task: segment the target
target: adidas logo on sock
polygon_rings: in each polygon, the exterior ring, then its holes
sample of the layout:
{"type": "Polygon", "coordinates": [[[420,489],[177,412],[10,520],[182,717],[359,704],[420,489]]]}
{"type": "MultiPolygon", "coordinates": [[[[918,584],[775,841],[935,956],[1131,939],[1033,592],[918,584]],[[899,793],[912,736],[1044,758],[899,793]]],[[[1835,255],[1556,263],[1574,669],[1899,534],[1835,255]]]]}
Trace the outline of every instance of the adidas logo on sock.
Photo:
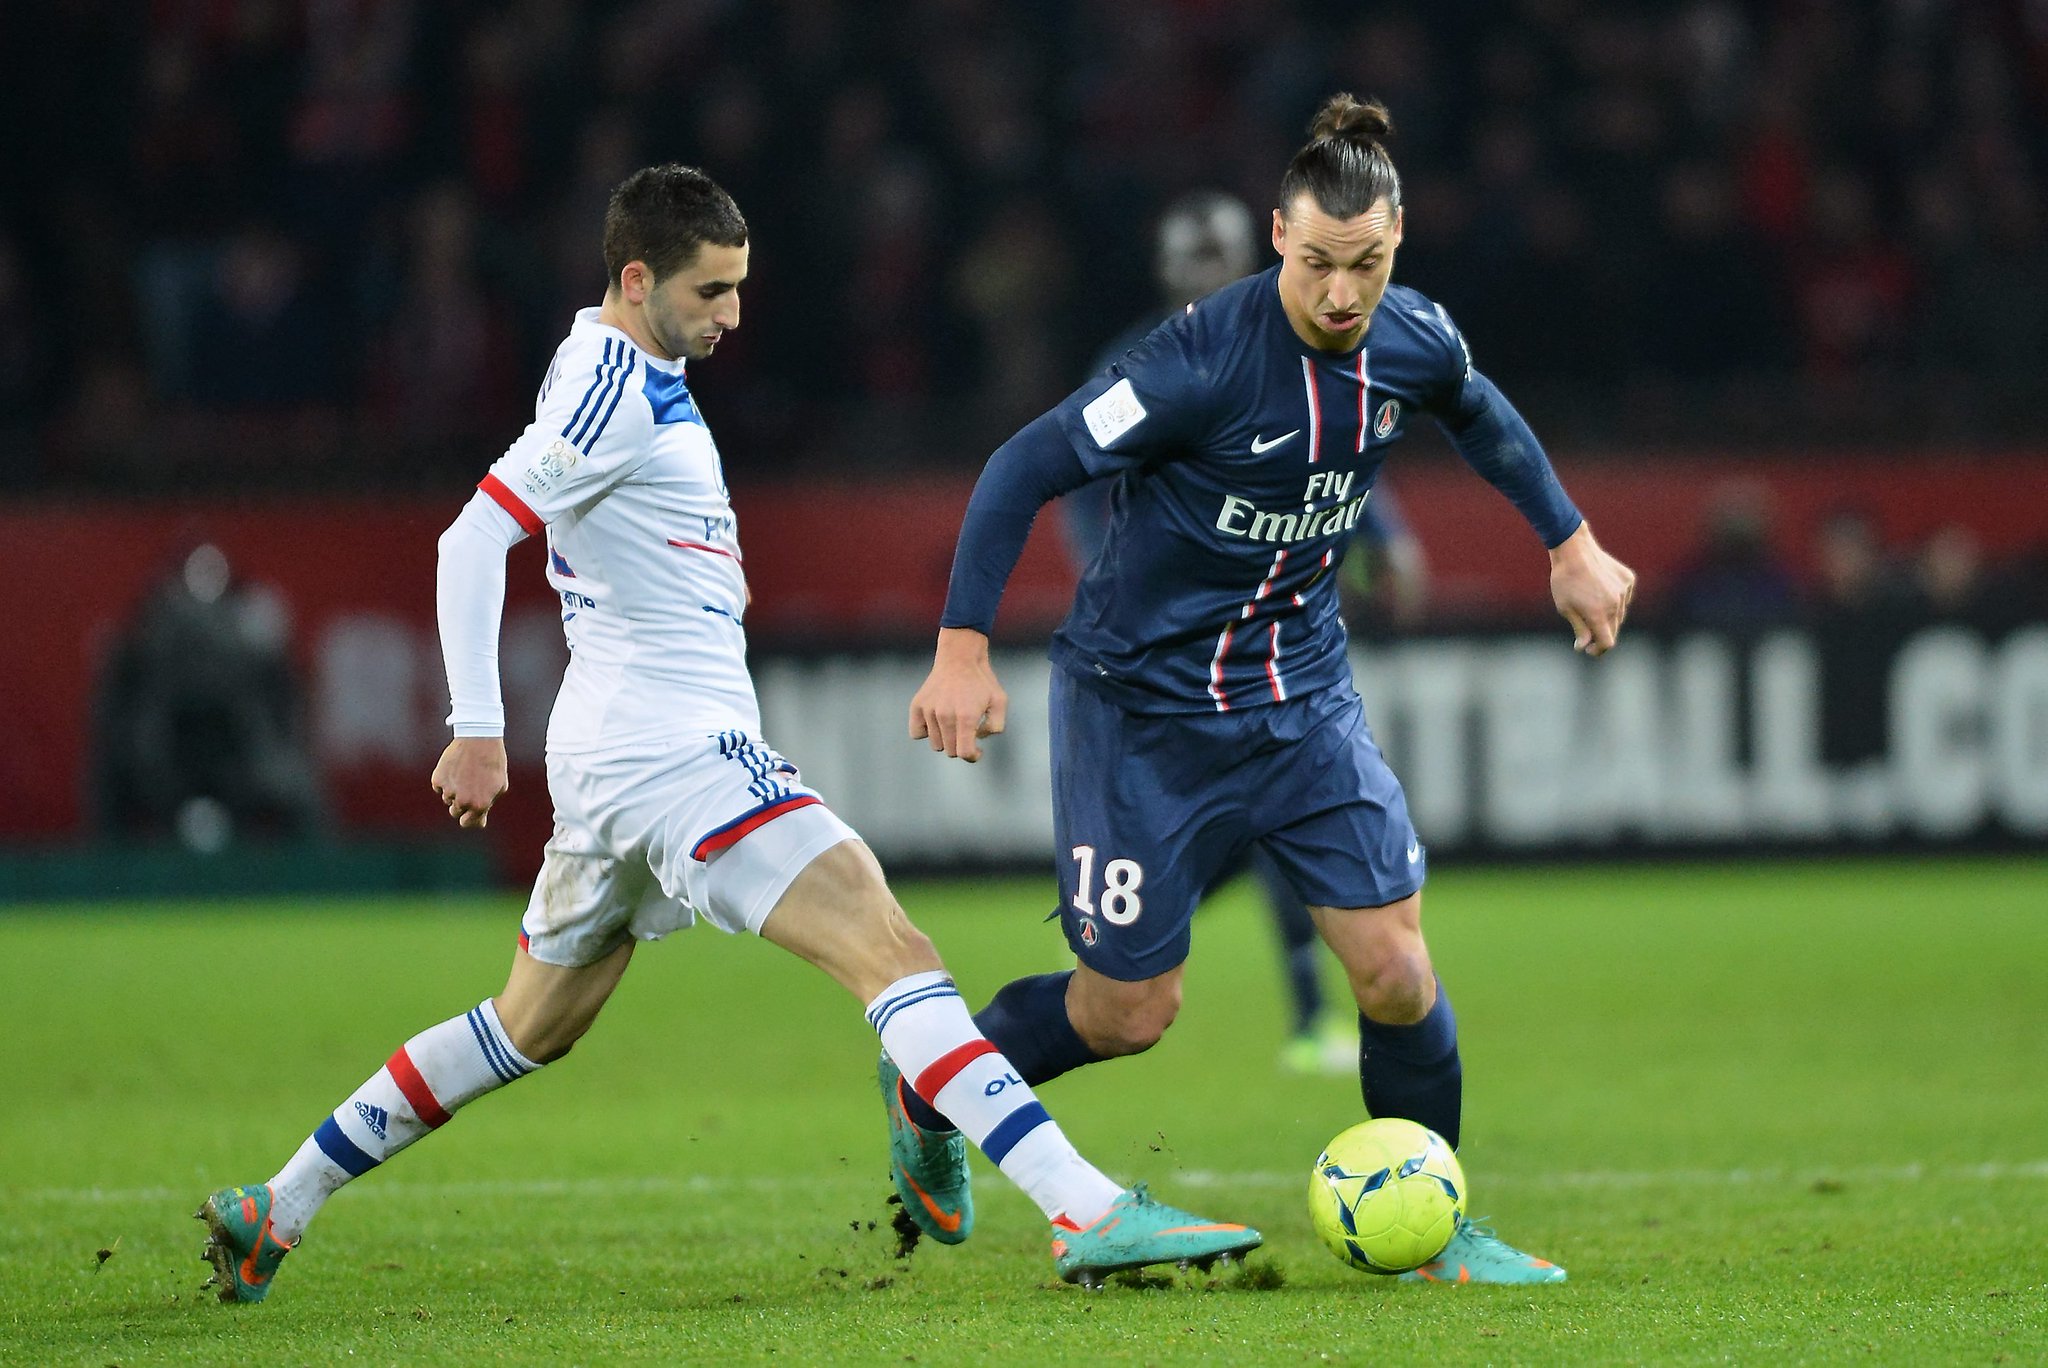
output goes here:
{"type": "Polygon", "coordinates": [[[388,1112],[384,1108],[372,1106],[363,1102],[357,1102],[355,1106],[359,1115],[368,1128],[374,1133],[379,1140],[387,1140],[388,1112]]]}

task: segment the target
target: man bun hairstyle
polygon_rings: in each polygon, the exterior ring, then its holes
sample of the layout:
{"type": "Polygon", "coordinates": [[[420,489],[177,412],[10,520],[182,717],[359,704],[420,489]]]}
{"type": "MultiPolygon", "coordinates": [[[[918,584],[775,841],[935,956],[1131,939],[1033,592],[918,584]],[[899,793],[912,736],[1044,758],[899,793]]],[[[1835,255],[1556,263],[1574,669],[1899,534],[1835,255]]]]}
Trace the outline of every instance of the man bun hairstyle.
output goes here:
{"type": "Polygon", "coordinates": [[[701,169],[668,162],[636,171],[613,190],[605,214],[602,245],[610,288],[617,286],[624,266],[637,259],[647,266],[658,282],[689,265],[705,243],[736,248],[748,242],[747,224],[732,198],[701,169]]]}
{"type": "Polygon", "coordinates": [[[1336,219],[1350,219],[1366,212],[1382,197],[1396,210],[1401,206],[1400,180],[1384,145],[1393,130],[1387,107],[1377,101],[1360,102],[1349,93],[1340,93],[1325,102],[1310,125],[1310,141],[1292,157],[1281,184],[1279,205],[1285,215],[1301,194],[1310,194],[1319,208],[1336,219]]]}

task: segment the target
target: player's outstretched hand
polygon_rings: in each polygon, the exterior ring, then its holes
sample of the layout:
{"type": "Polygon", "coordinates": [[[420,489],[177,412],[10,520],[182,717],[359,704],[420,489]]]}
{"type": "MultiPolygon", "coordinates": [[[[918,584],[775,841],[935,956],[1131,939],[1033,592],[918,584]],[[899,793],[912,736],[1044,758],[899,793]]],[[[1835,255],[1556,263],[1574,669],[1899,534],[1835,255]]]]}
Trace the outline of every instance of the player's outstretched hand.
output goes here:
{"type": "Polygon", "coordinates": [[[971,628],[945,628],[940,631],[934,666],[910,704],[909,731],[911,739],[928,739],[932,750],[973,763],[981,757],[979,740],[1004,731],[1007,697],[989,661],[987,636],[971,628]]]}
{"type": "Polygon", "coordinates": [[[503,739],[495,737],[457,737],[446,747],[429,780],[434,791],[463,828],[485,828],[490,808],[508,789],[508,765],[503,739]]]}
{"type": "Polygon", "coordinates": [[[1582,523],[1572,536],[1551,551],[1550,587],[1555,605],[1574,630],[1574,648],[1595,657],[1603,654],[1615,645],[1633,595],[1637,577],[1631,569],[1606,552],[1595,541],[1589,524],[1582,523]]]}

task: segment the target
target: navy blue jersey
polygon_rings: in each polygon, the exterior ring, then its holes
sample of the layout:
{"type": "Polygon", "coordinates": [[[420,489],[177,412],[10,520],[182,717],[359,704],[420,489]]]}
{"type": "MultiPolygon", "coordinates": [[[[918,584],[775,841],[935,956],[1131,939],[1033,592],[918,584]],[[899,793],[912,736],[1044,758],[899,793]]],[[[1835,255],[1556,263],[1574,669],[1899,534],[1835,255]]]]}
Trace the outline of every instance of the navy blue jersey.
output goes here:
{"type": "Polygon", "coordinates": [[[1346,634],[1339,616],[1334,568],[1361,517],[1387,450],[1418,412],[1439,419],[1462,454],[1519,505],[1549,546],[1565,540],[1580,522],[1528,427],[1471,362],[1462,338],[1443,308],[1405,286],[1389,286],[1358,349],[1342,354],[1314,349],[1293,332],[1278,293],[1278,266],[1219,290],[1163,325],[993,456],[964,523],[945,624],[988,628],[1001,587],[1037,505],[1087,480],[1115,475],[1107,542],[1082,577],[1071,613],[1053,638],[1054,661],[1136,712],[1225,711],[1284,700],[1348,678],[1346,634]]]}

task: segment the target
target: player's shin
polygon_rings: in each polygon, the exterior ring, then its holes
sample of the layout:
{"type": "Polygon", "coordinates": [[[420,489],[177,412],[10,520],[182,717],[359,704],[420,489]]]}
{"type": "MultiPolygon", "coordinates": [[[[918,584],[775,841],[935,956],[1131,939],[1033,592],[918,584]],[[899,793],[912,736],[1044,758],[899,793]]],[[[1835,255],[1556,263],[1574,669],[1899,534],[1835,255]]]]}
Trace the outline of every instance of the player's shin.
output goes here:
{"type": "Polygon", "coordinates": [[[459,1107],[540,1067],[517,1050],[502,1027],[493,1000],[487,999],[472,1011],[423,1031],[406,1042],[304,1142],[270,1184],[273,1193],[270,1216],[273,1232],[285,1245],[295,1242],[329,1195],[447,1121],[459,1107]]]}
{"type": "MultiPolygon", "coordinates": [[[[1022,978],[1005,985],[973,1019],[974,1026],[1003,1052],[1025,1083],[1036,1086],[1103,1058],[1090,1048],[1073,1027],[1066,1008],[1066,994],[1072,970],[1022,978]]],[[[933,1130],[953,1124],[922,1098],[914,1095],[906,1101],[906,1109],[917,1124],[933,1130]]]]}
{"type": "Polygon", "coordinates": [[[1414,1121],[1438,1133],[1455,1148],[1458,1144],[1462,1101],[1462,1065],[1457,1045],[1456,1022],[1448,997],[1439,979],[1433,1008],[1419,1021],[1405,1026],[1380,1023],[1360,1012],[1360,1077],[1366,1109],[1374,1117],[1396,1117],[1414,1121]]]}
{"type": "Polygon", "coordinates": [[[1038,1204],[1048,1219],[1061,1217],[1085,1227],[1096,1219],[1120,1196],[1121,1188],[1080,1156],[1032,1093],[1013,1062],[977,1029],[949,975],[933,970],[899,979],[869,1004],[867,1014],[888,1053],[916,1094],[953,1124],[1038,1204]]]}

